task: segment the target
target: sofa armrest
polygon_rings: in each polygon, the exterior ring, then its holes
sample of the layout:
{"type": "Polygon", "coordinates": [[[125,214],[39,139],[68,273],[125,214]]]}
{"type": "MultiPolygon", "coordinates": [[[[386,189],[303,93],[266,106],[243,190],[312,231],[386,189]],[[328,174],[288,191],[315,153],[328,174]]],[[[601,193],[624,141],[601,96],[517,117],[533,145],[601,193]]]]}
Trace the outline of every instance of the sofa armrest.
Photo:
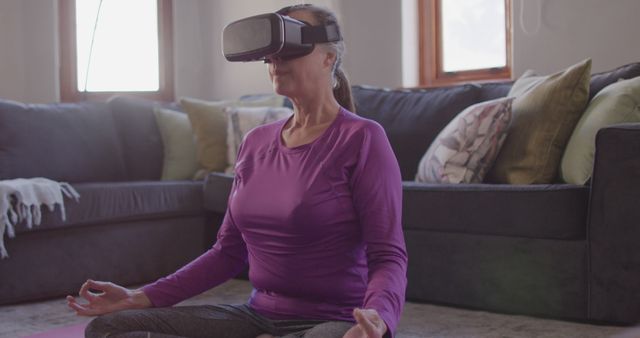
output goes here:
{"type": "Polygon", "coordinates": [[[637,289],[640,278],[640,124],[624,124],[604,128],[599,131],[596,138],[596,148],[590,200],[590,214],[588,224],[589,259],[590,263],[589,276],[589,319],[626,323],[632,323],[640,320],[640,294],[637,289]]]}
{"type": "Polygon", "coordinates": [[[215,213],[224,214],[226,211],[229,195],[232,187],[234,176],[232,175],[215,172],[208,175],[205,180],[204,187],[204,208],[215,213]]]}

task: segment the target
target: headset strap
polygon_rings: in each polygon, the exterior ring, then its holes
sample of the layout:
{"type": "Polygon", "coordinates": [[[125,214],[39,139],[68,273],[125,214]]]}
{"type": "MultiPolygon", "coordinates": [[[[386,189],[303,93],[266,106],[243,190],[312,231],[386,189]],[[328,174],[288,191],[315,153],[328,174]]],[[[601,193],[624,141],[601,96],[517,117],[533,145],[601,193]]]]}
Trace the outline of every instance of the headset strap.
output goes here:
{"type": "Polygon", "coordinates": [[[332,24],[325,26],[321,25],[317,26],[306,26],[302,27],[302,43],[308,44],[330,42],[339,41],[343,39],[338,29],[337,25],[332,24]]]}

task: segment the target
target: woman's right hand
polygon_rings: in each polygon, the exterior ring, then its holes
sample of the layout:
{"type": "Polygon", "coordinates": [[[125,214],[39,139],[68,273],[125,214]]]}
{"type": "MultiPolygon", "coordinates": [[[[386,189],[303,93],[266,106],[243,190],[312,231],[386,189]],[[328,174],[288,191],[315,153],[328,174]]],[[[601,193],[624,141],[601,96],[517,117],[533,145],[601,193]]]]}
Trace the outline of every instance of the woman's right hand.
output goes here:
{"type": "Polygon", "coordinates": [[[122,310],[131,309],[147,308],[152,306],[152,303],[142,290],[131,290],[110,282],[106,282],[87,280],[82,286],[80,290],[79,295],[89,303],[80,304],[73,296],[66,296],[67,305],[76,312],[77,315],[86,316],[95,316],[122,310]],[[99,293],[94,293],[89,289],[100,291],[99,293]]]}

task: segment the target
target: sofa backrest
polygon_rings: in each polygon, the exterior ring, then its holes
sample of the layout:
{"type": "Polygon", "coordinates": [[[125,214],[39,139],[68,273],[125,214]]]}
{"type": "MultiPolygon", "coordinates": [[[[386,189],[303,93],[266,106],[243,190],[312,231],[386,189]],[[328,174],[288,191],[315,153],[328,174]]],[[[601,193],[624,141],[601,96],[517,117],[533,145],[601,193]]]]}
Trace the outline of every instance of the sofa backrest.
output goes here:
{"type": "MultiPolygon", "coordinates": [[[[366,86],[353,86],[352,90],[356,106],[356,112],[360,115],[374,120],[383,125],[400,165],[403,180],[413,180],[420,160],[437,135],[449,122],[454,117],[465,108],[473,104],[506,96],[514,81],[505,81],[496,83],[474,84],[468,84],[438,88],[405,90],[400,88],[396,90],[366,86]]],[[[590,90],[590,99],[602,89],[608,85],[622,78],[627,79],[640,76],[640,63],[632,63],[609,71],[593,74],[591,79],[590,90]]]]}
{"type": "Polygon", "coordinates": [[[363,86],[353,86],[352,91],[358,115],[374,120],[381,124],[385,130],[399,163],[403,180],[413,180],[420,160],[431,143],[448,122],[467,106],[477,102],[478,92],[478,86],[472,85],[461,85],[452,87],[415,90],[393,90],[363,86]]]}
{"type": "Polygon", "coordinates": [[[25,104],[6,100],[0,100],[0,179],[43,177],[71,183],[117,181],[125,180],[127,175],[121,146],[112,115],[106,104],[102,103],[25,104]]]}
{"type": "Polygon", "coordinates": [[[589,101],[601,90],[608,85],[618,81],[620,79],[629,79],[634,78],[640,76],[640,62],[636,62],[619,67],[610,71],[602,72],[594,74],[591,76],[589,101]]]}
{"type": "Polygon", "coordinates": [[[159,130],[156,123],[153,111],[155,105],[160,104],[149,100],[123,96],[117,96],[110,99],[107,104],[113,113],[115,123],[119,139],[122,145],[124,162],[129,180],[159,180],[161,176],[163,157],[163,146],[159,130]]]}

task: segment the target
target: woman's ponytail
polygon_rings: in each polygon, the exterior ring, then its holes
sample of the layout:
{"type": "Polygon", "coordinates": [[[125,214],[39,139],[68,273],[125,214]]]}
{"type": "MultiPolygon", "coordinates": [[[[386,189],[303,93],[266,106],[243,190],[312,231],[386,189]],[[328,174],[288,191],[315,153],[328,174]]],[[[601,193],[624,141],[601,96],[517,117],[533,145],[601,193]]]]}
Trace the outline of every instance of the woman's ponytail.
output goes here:
{"type": "Polygon", "coordinates": [[[335,98],[340,105],[350,111],[355,113],[355,106],[353,100],[350,83],[344,72],[341,67],[340,67],[335,70],[335,74],[336,84],[333,89],[333,93],[335,98]]]}

